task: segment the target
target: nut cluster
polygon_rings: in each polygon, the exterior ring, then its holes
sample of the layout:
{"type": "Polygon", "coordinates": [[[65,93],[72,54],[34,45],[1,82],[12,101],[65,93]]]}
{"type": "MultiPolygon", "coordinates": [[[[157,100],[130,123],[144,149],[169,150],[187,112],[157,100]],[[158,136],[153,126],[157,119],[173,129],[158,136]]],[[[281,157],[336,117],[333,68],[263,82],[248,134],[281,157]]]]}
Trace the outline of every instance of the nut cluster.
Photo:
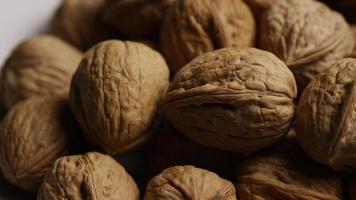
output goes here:
{"type": "MultiPolygon", "coordinates": [[[[356,200],[356,170],[356,31],[351,14],[336,11],[354,9],[351,0],[324,0],[328,4],[315,0],[63,0],[50,22],[48,33],[26,39],[15,47],[1,69],[0,80],[0,111],[4,110],[4,118],[0,112],[0,173],[6,181],[24,191],[37,194],[37,200],[169,200],[356,200]]],[[[27,193],[20,199],[28,199],[27,193]]]]}

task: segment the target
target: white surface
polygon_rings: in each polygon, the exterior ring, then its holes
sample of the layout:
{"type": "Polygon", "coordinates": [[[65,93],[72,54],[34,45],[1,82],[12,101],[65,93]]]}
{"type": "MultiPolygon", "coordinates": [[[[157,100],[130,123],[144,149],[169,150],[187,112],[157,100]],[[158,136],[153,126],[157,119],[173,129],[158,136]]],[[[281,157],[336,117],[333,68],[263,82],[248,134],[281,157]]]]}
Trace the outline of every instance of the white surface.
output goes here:
{"type": "MultiPolygon", "coordinates": [[[[25,38],[38,34],[46,30],[47,24],[61,0],[0,0],[0,66],[2,66],[6,58],[14,47],[25,38]]],[[[19,190],[0,179],[0,200],[30,200],[35,199],[28,194],[24,194],[19,190]]]]}
{"type": "Polygon", "coordinates": [[[0,0],[0,64],[2,67],[2,64],[13,48],[17,44],[24,39],[30,36],[40,33],[44,31],[47,25],[49,20],[53,14],[56,8],[60,2],[60,0],[0,0]]]}

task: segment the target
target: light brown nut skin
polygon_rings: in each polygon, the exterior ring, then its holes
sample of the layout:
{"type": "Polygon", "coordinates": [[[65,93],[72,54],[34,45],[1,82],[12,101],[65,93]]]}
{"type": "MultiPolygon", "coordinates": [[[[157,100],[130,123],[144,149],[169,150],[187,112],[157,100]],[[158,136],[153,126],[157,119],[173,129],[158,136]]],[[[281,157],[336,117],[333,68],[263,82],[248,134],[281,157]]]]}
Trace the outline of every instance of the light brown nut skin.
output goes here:
{"type": "Polygon", "coordinates": [[[305,156],[300,148],[294,142],[295,146],[287,146],[283,144],[282,147],[271,152],[265,152],[255,156],[249,157],[238,166],[237,179],[236,188],[239,200],[341,200],[341,176],[328,168],[322,166],[305,156]]]}
{"type": "Polygon", "coordinates": [[[259,38],[260,44],[260,48],[272,52],[288,65],[294,74],[298,85],[298,90],[300,94],[312,78],[326,70],[332,64],[338,60],[343,58],[351,53],[354,47],[354,40],[350,31],[350,28],[341,14],[331,10],[326,6],[318,1],[310,0],[277,0],[262,16],[260,26],[260,34],[259,38]]]}
{"type": "Polygon", "coordinates": [[[235,46],[242,47],[253,46],[255,38],[255,23],[251,11],[243,1],[239,0],[177,0],[172,6],[168,13],[167,18],[163,24],[161,38],[161,49],[170,66],[174,74],[186,64],[196,57],[207,52],[226,47],[231,47],[235,46]]]}
{"type": "Polygon", "coordinates": [[[50,26],[50,33],[58,36],[62,38],[77,47],[83,50],[87,50],[88,49],[97,43],[114,37],[112,30],[101,22],[100,15],[105,5],[105,0],[62,0],[62,3],[56,12],[52,19],[50,26]]]}
{"type": "Polygon", "coordinates": [[[303,148],[312,158],[333,168],[339,170],[345,170],[356,167],[355,155],[356,147],[356,68],[356,59],[347,58],[339,61],[333,65],[324,73],[318,76],[309,83],[302,95],[300,99],[297,111],[296,126],[297,137],[299,142],[303,148]]]}
{"type": "Polygon", "coordinates": [[[287,134],[293,121],[295,109],[294,103],[297,93],[296,85],[293,75],[286,65],[275,56],[268,52],[251,48],[238,49],[234,48],[226,48],[202,55],[192,61],[178,72],[171,83],[162,106],[168,119],[176,128],[189,137],[200,144],[228,151],[248,153],[268,146],[276,142],[287,134]]]}
{"type": "Polygon", "coordinates": [[[147,186],[145,195],[143,200],[164,200],[168,199],[173,200],[188,200],[192,199],[197,200],[205,200],[209,199],[220,200],[236,200],[236,194],[234,186],[231,182],[221,178],[216,174],[212,172],[192,166],[175,166],[165,170],[160,174],[155,177],[149,182],[147,186]]]}
{"type": "Polygon", "coordinates": [[[48,35],[43,35],[28,39],[19,44],[13,51],[2,68],[0,83],[2,95],[1,96],[1,101],[5,108],[9,109],[18,102],[32,96],[38,96],[59,94],[68,93],[69,89],[70,81],[82,57],[82,52],[81,52],[64,41],[56,37],[48,35]]]}
{"type": "Polygon", "coordinates": [[[82,155],[64,157],[57,160],[51,170],[46,176],[40,188],[37,198],[37,200],[107,200],[139,200],[139,192],[136,183],[123,167],[109,156],[94,152],[90,152],[82,155]]]}
{"type": "Polygon", "coordinates": [[[7,181],[27,191],[35,192],[38,188],[45,174],[49,171],[55,160],[64,155],[66,155],[69,149],[69,135],[71,128],[68,122],[70,110],[66,97],[33,97],[19,103],[11,109],[3,120],[0,131],[0,167],[3,175],[7,181]]]}
{"type": "Polygon", "coordinates": [[[100,43],[89,50],[86,54],[73,78],[70,95],[70,101],[72,109],[83,130],[84,134],[88,141],[101,150],[112,155],[126,152],[131,150],[143,143],[150,137],[151,133],[150,128],[157,112],[158,103],[164,94],[169,83],[169,70],[163,58],[159,53],[140,43],[128,42],[124,42],[116,40],[111,40],[100,43]]]}
{"type": "Polygon", "coordinates": [[[107,2],[107,8],[103,12],[103,21],[112,26],[116,28],[118,32],[131,39],[144,38],[151,39],[155,39],[159,38],[162,23],[167,11],[169,7],[175,0],[113,0],[107,2]]]}

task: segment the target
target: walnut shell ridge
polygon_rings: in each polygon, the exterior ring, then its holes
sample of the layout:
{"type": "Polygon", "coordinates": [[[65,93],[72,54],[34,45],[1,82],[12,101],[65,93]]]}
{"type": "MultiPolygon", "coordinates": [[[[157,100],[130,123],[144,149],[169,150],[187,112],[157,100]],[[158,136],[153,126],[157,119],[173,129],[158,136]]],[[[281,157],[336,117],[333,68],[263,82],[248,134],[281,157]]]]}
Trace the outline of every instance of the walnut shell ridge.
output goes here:
{"type": "Polygon", "coordinates": [[[36,97],[30,98],[19,103],[11,109],[3,120],[0,131],[0,166],[2,173],[7,181],[27,191],[35,192],[38,188],[44,176],[50,169],[56,159],[67,154],[69,147],[69,135],[71,128],[68,122],[69,114],[70,109],[66,98],[57,96],[55,97],[36,97]]]}
{"type": "Polygon", "coordinates": [[[284,137],[288,132],[293,121],[295,110],[294,100],[297,94],[296,84],[292,73],[284,63],[271,53],[253,48],[225,48],[197,57],[178,72],[171,83],[162,107],[169,121],[179,130],[198,143],[223,150],[248,153],[269,146],[284,137]]]}
{"type": "Polygon", "coordinates": [[[101,150],[112,155],[126,152],[135,148],[146,141],[150,136],[152,132],[150,129],[157,113],[158,103],[164,95],[169,83],[169,69],[162,56],[157,52],[142,44],[133,42],[124,42],[116,40],[111,40],[100,43],[89,50],[85,55],[78,69],[73,78],[70,95],[70,101],[72,109],[83,130],[85,136],[89,142],[101,150]]]}
{"type": "Polygon", "coordinates": [[[236,200],[236,195],[234,185],[230,182],[226,180],[221,178],[216,174],[212,172],[192,166],[177,166],[166,169],[162,173],[151,179],[147,186],[145,195],[143,200],[164,200],[168,199],[175,200],[189,200],[187,199],[202,200],[210,199],[219,200],[236,200]]]}
{"type": "Polygon", "coordinates": [[[159,38],[162,23],[167,11],[169,7],[175,0],[122,0],[118,1],[112,0],[107,2],[107,5],[102,16],[104,22],[105,22],[118,30],[118,32],[131,39],[136,38],[142,38],[155,39],[159,38]]]}
{"type": "Polygon", "coordinates": [[[341,14],[333,11],[323,4],[317,1],[311,0],[275,0],[273,5],[263,13],[260,24],[260,34],[259,38],[260,44],[260,48],[272,52],[288,65],[294,74],[300,94],[312,78],[326,70],[333,63],[345,57],[351,53],[354,47],[355,42],[350,30],[349,26],[341,14]]]}
{"type": "Polygon", "coordinates": [[[255,37],[255,22],[252,13],[246,4],[240,0],[179,0],[172,4],[162,28],[161,41],[161,49],[172,71],[175,73],[186,64],[201,54],[226,47],[246,47],[254,45],[255,37]]]}
{"type": "Polygon", "coordinates": [[[94,152],[90,152],[82,155],[62,157],[56,161],[52,169],[46,176],[42,184],[38,193],[37,200],[62,200],[64,199],[79,200],[139,200],[139,192],[136,184],[132,178],[123,167],[109,156],[94,152]]]}
{"type": "Polygon", "coordinates": [[[339,61],[332,65],[328,70],[311,81],[304,91],[300,99],[297,111],[296,126],[297,137],[299,142],[307,154],[317,161],[324,163],[335,169],[341,170],[345,170],[356,167],[355,155],[356,147],[356,59],[348,58],[339,61]]]}
{"type": "Polygon", "coordinates": [[[56,12],[52,19],[50,26],[50,33],[62,38],[77,47],[83,50],[87,50],[88,49],[97,43],[108,39],[113,38],[113,32],[111,28],[102,23],[100,19],[105,5],[106,0],[62,0],[62,3],[56,12]]]}
{"type": "Polygon", "coordinates": [[[246,158],[247,159],[238,165],[237,176],[236,191],[240,200],[326,200],[341,200],[341,178],[340,174],[334,172],[328,168],[320,165],[307,157],[297,145],[293,142],[294,146],[282,145],[270,152],[266,152],[246,158]]]}
{"type": "Polygon", "coordinates": [[[32,96],[38,96],[60,94],[68,93],[71,79],[82,57],[82,52],[81,52],[64,41],[56,37],[48,35],[43,35],[28,39],[19,44],[13,51],[5,63],[1,70],[1,76],[0,83],[2,95],[1,96],[1,101],[4,107],[8,109],[10,108],[18,102],[32,96]]]}

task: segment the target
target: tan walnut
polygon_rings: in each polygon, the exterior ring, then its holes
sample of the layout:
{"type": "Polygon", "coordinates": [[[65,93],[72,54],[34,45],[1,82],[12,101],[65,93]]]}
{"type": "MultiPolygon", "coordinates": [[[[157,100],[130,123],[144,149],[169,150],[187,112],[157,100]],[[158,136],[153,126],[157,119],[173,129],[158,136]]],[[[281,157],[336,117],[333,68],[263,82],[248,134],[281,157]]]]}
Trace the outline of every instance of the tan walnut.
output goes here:
{"type": "Polygon", "coordinates": [[[56,96],[54,97],[33,97],[19,103],[8,112],[2,123],[0,130],[0,168],[6,180],[24,190],[33,192],[37,190],[44,176],[50,169],[56,159],[68,153],[69,149],[69,135],[72,129],[70,120],[75,118],[71,116],[67,98],[56,96]]]}
{"type": "Polygon", "coordinates": [[[110,25],[118,30],[118,32],[131,39],[136,38],[146,38],[155,39],[159,38],[162,23],[167,11],[169,7],[175,0],[108,0],[106,8],[103,12],[103,21],[110,25]]]}
{"type": "Polygon", "coordinates": [[[322,166],[305,156],[300,148],[293,142],[293,146],[283,144],[283,145],[271,152],[264,152],[260,154],[249,157],[238,166],[236,189],[239,200],[325,200],[341,200],[341,176],[328,168],[322,166]]]}
{"type": "Polygon", "coordinates": [[[104,8],[105,4],[105,0],[62,0],[62,3],[56,12],[52,19],[50,26],[50,33],[51,33],[60,37],[79,48],[83,50],[87,50],[88,49],[97,43],[113,37],[114,33],[111,29],[101,22],[100,18],[104,8]]]}
{"type": "Polygon", "coordinates": [[[145,195],[143,200],[164,200],[168,199],[177,200],[188,200],[192,199],[197,200],[205,200],[209,199],[220,200],[236,200],[236,194],[234,186],[231,182],[221,178],[216,174],[212,172],[192,166],[177,166],[166,169],[162,173],[151,179],[147,186],[145,195]]]}
{"type": "Polygon", "coordinates": [[[236,46],[241,47],[253,46],[255,38],[255,23],[251,12],[247,5],[241,0],[179,0],[174,3],[168,13],[167,18],[163,24],[161,38],[161,49],[171,68],[174,73],[190,61],[196,57],[207,52],[226,47],[232,47],[236,46]]]}
{"type": "Polygon", "coordinates": [[[139,192],[136,184],[132,178],[123,167],[109,156],[94,152],[90,152],[82,155],[62,157],[56,161],[53,167],[46,176],[42,184],[38,193],[37,200],[61,200],[65,199],[76,200],[139,200],[139,192]]]}
{"type": "Polygon", "coordinates": [[[151,134],[150,128],[153,123],[157,111],[158,103],[164,95],[169,83],[169,70],[163,58],[159,53],[144,45],[139,43],[111,40],[100,43],[89,50],[85,55],[78,69],[73,78],[70,95],[70,101],[72,109],[83,130],[88,141],[101,150],[112,155],[126,152],[135,148],[147,140],[151,134]]]}
{"type": "Polygon", "coordinates": [[[310,0],[275,0],[269,2],[274,2],[262,15],[260,25],[260,48],[271,52],[278,56],[293,72],[297,82],[299,92],[301,93],[311,79],[324,71],[332,64],[338,60],[343,58],[351,53],[354,47],[354,40],[350,31],[350,28],[341,14],[331,10],[326,6],[318,1],[310,0]]]}
{"type": "Polygon", "coordinates": [[[252,152],[268,146],[276,142],[287,134],[293,121],[295,110],[294,100],[297,94],[296,84],[292,73],[285,64],[272,54],[266,51],[250,48],[225,48],[197,57],[178,72],[171,83],[162,107],[167,117],[176,128],[198,143],[219,149],[237,152],[252,152]]]}
{"type": "Polygon", "coordinates": [[[318,76],[309,83],[302,95],[300,99],[297,111],[296,126],[297,137],[304,150],[314,159],[328,165],[333,168],[341,170],[356,167],[355,155],[356,147],[356,80],[356,59],[348,58],[339,61],[334,64],[324,73],[318,76]]]}
{"type": "Polygon", "coordinates": [[[82,57],[82,53],[78,50],[57,37],[47,35],[43,35],[32,38],[26,40],[21,43],[15,48],[10,56],[1,70],[1,77],[0,82],[2,95],[1,96],[1,102],[5,108],[9,109],[18,102],[32,96],[38,96],[68,93],[71,78],[75,71],[82,57]]]}

